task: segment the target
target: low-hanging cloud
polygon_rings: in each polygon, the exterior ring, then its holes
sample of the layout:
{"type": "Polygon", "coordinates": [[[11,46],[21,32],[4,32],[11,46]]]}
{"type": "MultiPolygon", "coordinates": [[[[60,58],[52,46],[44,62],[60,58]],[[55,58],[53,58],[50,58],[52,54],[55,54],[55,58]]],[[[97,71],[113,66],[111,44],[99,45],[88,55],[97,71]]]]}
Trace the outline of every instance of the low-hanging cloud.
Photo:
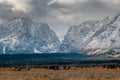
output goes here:
{"type": "Polygon", "coordinates": [[[0,3],[4,3],[3,4],[5,3],[9,5],[12,5],[11,10],[16,11],[21,11],[26,12],[30,10],[31,8],[29,4],[31,1],[29,0],[0,0],[0,3]]]}
{"type": "Polygon", "coordinates": [[[1,19],[7,20],[7,19],[15,17],[27,16],[30,17],[36,21],[41,22],[46,22],[53,27],[50,27],[55,30],[60,36],[66,31],[63,31],[69,28],[64,26],[69,26],[73,24],[79,24],[83,21],[85,20],[98,19],[104,19],[102,18],[109,15],[113,15],[114,13],[118,13],[120,10],[120,0],[0,0],[0,15],[1,19]],[[62,29],[65,28],[64,30],[62,29]],[[61,32],[62,30],[62,34],[61,32]]]}
{"type": "Polygon", "coordinates": [[[55,19],[61,20],[62,21],[67,22],[66,19],[71,19],[71,21],[73,21],[72,19],[74,19],[77,15],[79,18],[80,14],[81,16],[84,15],[89,17],[91,13],[91,15],[96,15],[96,16],[100,14],[104,14],[116,12],[119,10],[120,4],[120,0],[0,0],[0,15],[12,16],[10,15],[14,14],[14,16],[18,16],[25,15],[35,18],[37,18],[37,20],[41,19],[46,20],[46,18],[55,17],[55,19]],[[65,17],[65,21],[64,19],[65,17]]]}

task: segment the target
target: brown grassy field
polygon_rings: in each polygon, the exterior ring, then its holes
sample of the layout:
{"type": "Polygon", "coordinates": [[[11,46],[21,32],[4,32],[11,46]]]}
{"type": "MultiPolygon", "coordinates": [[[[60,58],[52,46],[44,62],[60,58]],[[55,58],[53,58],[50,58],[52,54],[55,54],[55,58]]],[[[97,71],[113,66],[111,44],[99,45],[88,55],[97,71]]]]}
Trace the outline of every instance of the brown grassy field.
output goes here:
{"type": "Polygon", "coordinates": [[[24,69],[20,71],[12,71],[12,70],[8,68],[9,69],[1,69],[0,72],[0,80],[120,80],[120,70],[118,69],[114,69],[98,68],[81,68],[83,69],[79,68],[72,68],[68,70],[58,70],[42,69],[32,68],[29,70],[24,70],[24,69]]]}

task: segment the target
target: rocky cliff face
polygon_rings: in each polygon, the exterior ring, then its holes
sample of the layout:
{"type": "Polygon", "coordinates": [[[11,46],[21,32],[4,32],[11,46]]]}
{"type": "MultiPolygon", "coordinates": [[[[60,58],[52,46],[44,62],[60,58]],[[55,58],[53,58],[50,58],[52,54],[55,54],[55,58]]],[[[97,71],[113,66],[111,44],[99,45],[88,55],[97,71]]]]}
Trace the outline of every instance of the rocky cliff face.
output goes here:
{"type": "Polygon", "coordinates": [[[81,25],[75,26],[70,27],[70,28],[65,37],[63,42],[62,43],[61,47],[60,45],[60,50],[61,52],[65,52],[69,53],[72,52],[83,53],[83,52],[89,55],[92,54],[99,54],[111,51],[115,52],[115,51],[119,52],[120,46],[120,14],[118,14],[118,15],[112,18],[111,19],[107,18],[102,21],[87,21],[82,23],[81,25]]]}
{"type": "Polygon", "coordinates": [[[46,23],[36,23],[31,20],[32,19],[26,18],[17,18],[15,19],[14,19],[7,23],[0,25],[0,52],[5,54],[8,53],[36,53],[36,52],[39,53],[45,53],[56,52],[60,44],[59,40],[56,35],[49,27],[46,23]]]}

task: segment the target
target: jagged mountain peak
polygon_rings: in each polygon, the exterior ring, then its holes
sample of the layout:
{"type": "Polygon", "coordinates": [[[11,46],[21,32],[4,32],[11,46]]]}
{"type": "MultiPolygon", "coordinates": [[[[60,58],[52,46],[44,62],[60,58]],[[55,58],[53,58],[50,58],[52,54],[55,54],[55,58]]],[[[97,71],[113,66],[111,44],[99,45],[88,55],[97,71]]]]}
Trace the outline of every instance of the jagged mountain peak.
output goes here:
{"type": "Polygon", "coordinates": [[[77,26],[74,26],[70,27],[70,28],[65,36],[64,40],[61,45],[60,47],[60,51],[62,52],[66,52],[69,53],[74,52],[83,53],[83,52],[87,54],[96,54],[103,53],[111,51],[111,50],[116,52],[120,52],[120,45],[119,47],[120,43],[120,12],[119,14],[115,16],[112,18],[106,17],[104,20],[100,21],[86,21],[77,26]]]}
{"type": "Polygon", "coordinates": [[[36,23],[29,18],[27,17],[21,17],[13,19],[11,21],[7,22],[0,27],[0,52],[3,53],[10,53],[8,54],[13,53],[11,54],[17,53],[15,54],[22,53],[33,53],[37,51],[37,52],[41,53],[45,53],[56,52],[60,44],[59,40],[55,33],[50,29],[47,23],[36,23]]]}
{"type": "Polygon", "coordinates": [[[118,13],[118,14],[114,16],[111,20],[110,24],[115,23],[119,21],[120,23],[120,13],[118,13]]]}
{"type": "Polygon", "coordinates": [[[41,23],[37,22],[39,23],[34,23],[37,25],[41,28],[45,30],[46,29],[50,29],[50,28],[47,23],[41,23]]]}
{"type": "Polygon", "coordinates": [[[68,32],[72,31],[77,32],[75,31],[80,31],[80,29],[91,28],[95,26],[95,25],[100,23],[100,21],[90,20],[88,21],[83,22],[79,25],[75,25],[71,26],[70,27],[68,31],[68,32]]]}

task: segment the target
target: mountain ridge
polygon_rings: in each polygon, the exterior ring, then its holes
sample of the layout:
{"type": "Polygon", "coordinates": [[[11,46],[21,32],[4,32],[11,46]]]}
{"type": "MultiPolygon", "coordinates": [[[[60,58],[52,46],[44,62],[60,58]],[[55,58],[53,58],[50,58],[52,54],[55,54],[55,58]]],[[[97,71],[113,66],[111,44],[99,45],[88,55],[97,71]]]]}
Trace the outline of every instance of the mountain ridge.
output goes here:
{"type": "MultiPolygon", "coordinates": [[[[113,17],[114,18],[107,18],[101,21],[98,21],[98,23],[94,21],[87,21],[82,23],[81,25],[70,27],[72,29],[69,29],[67,34],[64,36],[66,36],[60,48],[60,51],[69,53],[73,52],[80,53],[86,53],[87,55],[91,55],[93,54],[109,52],[111,49],[115,49],[110,46],[114,44],[112,43],[119,42],[120,38],[119,40],[120,35],[119,37],[120,31],[119,32],[120,28],[120,23],[119,25],[120,19],[119,20],[120,16],[120,12],[118,15],[113,17]]],[[[117,50],[119,50],[118,48],[117,50]]]]}
{"type": "Polygon", "coordinates": [[[8,23],[1,25],[0,30],[1,30],[0,33],[1,33],[0,36],[0,44],[2,44],[1,47],[1,53],[3,53],[3,51],[5,55],[5,52],[8,53],[12,54],[14,53],[18,54],[16,53],[34,53],[34,51],[35,49],[40,52],[42,53],[46,53],[46,51],[41,47],[46,47],[46,49],[48,50],[47,52],[51,53],[49,52],[54,51],[58,48],[58,47],[60,43],[56,35],[49,27],[46,23],[37,23],[33,22],[30,18],[26,18],[22,17],[23,18],[17,18],[12,20],[8,23]],[[52,45],[52,47],[48,47],[50,45],[52,45]],[[40,42],[44,42],[45,43],[40,43],[40,42]]]}
{"type": "Polygon", "coordinates": [[[120,41],[120,13],[115,16],[111,18],[107,17],[101,21],[90,20],[84,22],[79,25],[75,25],[71,26],[70,27],[68,31],[64,37],[64,39],[61,44],[56,34],[53,30],[51,30],[47,23],[37,23],[31,20],[30,18],[26,17],[20,17],[12,19],[8,22],[4,24],[0,24],[0,52],[4,54],[7,53],[12,53],[10,54],[17,53],[80,53],[88,55],[95,55],[107,53],[119,53],[120,51],[120,45],[119,47],[120,41]]]}

